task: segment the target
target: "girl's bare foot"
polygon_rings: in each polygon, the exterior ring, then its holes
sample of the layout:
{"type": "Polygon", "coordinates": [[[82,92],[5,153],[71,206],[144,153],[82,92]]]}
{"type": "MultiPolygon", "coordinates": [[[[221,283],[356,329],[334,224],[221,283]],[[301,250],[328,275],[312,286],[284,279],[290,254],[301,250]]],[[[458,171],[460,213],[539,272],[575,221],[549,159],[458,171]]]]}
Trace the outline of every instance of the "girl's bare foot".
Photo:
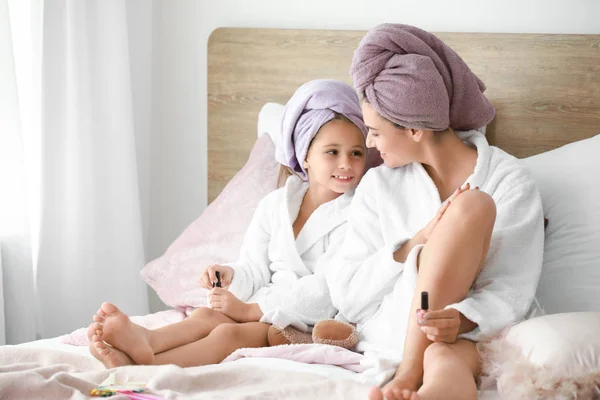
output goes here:
{"type": "Polygon", "coordinates": [[[93,340],[94,336],[97,336],[97,328],[98,324],[97,323],[94,323],[90,324],[87,331],[88,345],[89,350],[92,355],[97,359],[101,361],[100,357],[97,350],[96,349],[95,343],[93,340]]]}
{"type": "Polygon", "coordinates": [[[128,316],[122,312],[114,305],[110,303],[103,303],[101,307],[94,318],[96,325],[92,324],[88,330],[88,335],[91,330],[95,330],[99,340],[108,343],[112,348],[117,349],[124,353],[137,364],[144,365],[151,365],[154,359],[154,353],[149,343],[149,334],[148,330],[131,322],[128,316]]]}
{"type": "Polygon", "coordinates": [[[95,334],[92,339],[93,344],[95,348],[95,354],[94,356],[98,359],[104,364],[106,368],[112,368],[129,365],[135,365],[134,361],[123,352],[115,348],[108,345],[104,342],[95,334]]]}

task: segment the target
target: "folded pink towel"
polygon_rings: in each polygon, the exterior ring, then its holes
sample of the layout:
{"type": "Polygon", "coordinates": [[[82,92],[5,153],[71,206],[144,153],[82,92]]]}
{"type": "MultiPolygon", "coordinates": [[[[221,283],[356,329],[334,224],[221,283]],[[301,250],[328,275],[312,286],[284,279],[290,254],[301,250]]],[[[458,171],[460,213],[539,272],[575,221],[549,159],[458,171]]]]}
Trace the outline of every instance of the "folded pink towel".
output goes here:
{"type": "Polygon", "coordinates": [[[364,124],[358,96],[352,87],[340,81],[324,79],[307,82],[297,89],[286,105],[282,116],[280,137],[276,149],[276,158],[279,163],[289,167],[305,179],[307,174],[302,165],[307,153],[309,145],[322,126],[334,118],[334,112],[343,115],[359,127],[366,137],[367,130],[364,124]]]}
{"type": "Polygon", "coordinates": [[[399,125],[409,128],[422,128],[437,131],[445,130],[449,127],[459,130],[477,129],[486,125],[493,119],[495,112],[493,105],[483,94],[486,88],[483,82],[474,74],[456,52],[434,35],[413,26],[397,24],[382,24],[370,30],[363,38],[354,54],[350,71],[357,91],[364,94],[367,100],[382,116],[399,125]]]}

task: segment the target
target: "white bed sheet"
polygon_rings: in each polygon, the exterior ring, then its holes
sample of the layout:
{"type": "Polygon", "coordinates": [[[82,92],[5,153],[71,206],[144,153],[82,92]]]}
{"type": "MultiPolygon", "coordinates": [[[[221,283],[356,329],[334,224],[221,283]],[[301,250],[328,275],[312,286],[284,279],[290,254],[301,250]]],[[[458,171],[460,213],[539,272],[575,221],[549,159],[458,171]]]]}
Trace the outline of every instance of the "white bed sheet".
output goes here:
{"type": "MultiPolygon", "coordinates": [[[[229,364],[255,366],[280,371],[299,372],[317,374],[335,380],[351,380],[363,383],[366,380],[361,375],[339,367],[328,365],[306,364],[284,359],[266,358],[243,358],[223,365],[229,364]]],[[[57,338],[53,338],[24,343],[14,347],[38,348],[58,350],[87,357],[92,357],[89,353],[87,347],[67,345],[62,343],[57,338]]],[[[498,400],[501,398],[496,390],[480,391],[478,400],[498,400]]]]}
{"type": "MultiPolygon", "coordinates": [[[[240,365],[251,365],[285,371],[311,373],[321,375],[332,379],[353,380],[361,382],[359,375],[351,371],[338,367],[330,365],[307,364],[284,359],[266,358],[244,358],[230,362],[240,365]]],[[[25,343],[16,346],[18,347],[41,348],[64,351],[75,354],[91,357],[87,347],[67,345],[59,342],[58,338],[54,338],[25,343]]]]}

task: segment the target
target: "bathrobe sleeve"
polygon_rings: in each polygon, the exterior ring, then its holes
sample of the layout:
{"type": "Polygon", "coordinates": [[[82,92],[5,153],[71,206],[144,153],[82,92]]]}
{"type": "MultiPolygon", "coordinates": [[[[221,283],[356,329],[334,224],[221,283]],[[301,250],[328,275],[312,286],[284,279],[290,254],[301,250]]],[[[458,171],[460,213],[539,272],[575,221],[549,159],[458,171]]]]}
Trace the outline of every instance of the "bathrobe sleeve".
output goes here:
{"type": "Polygon", "coordinates": [[[259,289],[269,284],[271,278],[270,261],[268,254],[269,245],[271,238],[271,223],[270,213],[275,207],[277,193],[273,192],[263,199],[258,205],[244,238],[240,251],[240,255],[237,261],[228,265],[234,269],[234,275],[229,290],[231,292],[242,301],[246,301],[259,289]]]}
{"type": "Polygon", "coordinates": [[[274,285],[270,287],[269,294],[257,301],[264,315],[261,321],[271,323],[281,328],[291,325],[298,329],[306,331],[319,320],[333,318],[337,311],[332,302],[326,280],[326,272],[335,254],[339,251],[346,233],[346,224],[344,223],[333,230],[329,235],[329,243],[326,251],[317,263],[313,274],[297,278],[291,286],[285,285],[274,285]]]}
{"type": "Polygon", "coordinates": [[[447,306],[456,309],[470,320],[478,324],[478,328],[460,336],[472,340],[480,340],[493,333],[522,319],[533,302],[541,271],[544,241],[543,215],[541,199],[535,184],[530,179],[521,180],[521,184],[514,184],[514,180],[509,179],[505,182],[512,181],[510,190],[497,190],[500,195],[492,195],[496,203],[497,215],[488,253],[480,274],[464,301],[447,306]]]}
{"type": "Polygon", "coordinates": [[[376,183],[371,174],[367,174],[357,189],[351,204],[347,226],[347,232],[341,249],[333,259],[327,273],[327,282],[333,304],[346,319],[353,323],[363,323],[376,312],[386,294],[392,291],[393,287],[403,270],[403,264],[396,262],[393,258],[393,253],[404,243],[385,243],[380,226],[380,215],[375,198],[370,194],[375,194],[378,190],[376,183]]]}

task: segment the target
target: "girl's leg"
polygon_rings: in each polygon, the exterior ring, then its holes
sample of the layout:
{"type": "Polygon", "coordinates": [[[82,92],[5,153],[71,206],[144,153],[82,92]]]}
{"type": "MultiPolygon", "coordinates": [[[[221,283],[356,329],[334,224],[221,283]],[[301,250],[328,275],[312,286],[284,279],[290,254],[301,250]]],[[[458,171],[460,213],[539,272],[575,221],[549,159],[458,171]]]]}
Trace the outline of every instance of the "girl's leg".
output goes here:
{"type": "MultiPolygon", "coordinates": [[[[486,193],[471,189],[457,197],[441,219],[419,256],[417,285],[411,306],[402,362],[395,375],[394,379],[384,387],[383,392],[389,399],[403,399],[403,390],[416,391],[422,383],[424,371],[424,354],[428,346],[432,343],[420,329],[416,312],[420,306],[420,293],[427,290],[430,295],[429,304],[431,309],[436,310],[464,299],[473,283],[482,265],[488,250],[496,214],[494,200],[486,193]]],[[[372,398],[380,397],[377,393],[372,398]]]]}
{"type": "Polygon", "coordinates": [[[242,348],[253,348],[268,347],[267,334],[270,324],[258,322],[245,323],[223,324],[218,326],[205,338],[197,341],[156,355],[153,365],[173,364],[183,367],[187,367],[219,363],[236,350],[242,348]]]}
{"type": "Polygon", "coordinates": [[[222,324],[227,323],[235,323],[235,321],[220,312],[207,307],[202,307],[193,311],[191,315],[186,319],[178,323],[166,326],[156,330],[150,330],[148,339],[154,354],[161,353],[168,350],[188,344],[206,337],[213,329],[222,324]]]}
{"type": "MultiPolygon", "coordinates": [[[[157,365],[173,364],[183,367],[189,367],[219,363],[236,350],[240,348],[256,347],[268,347],[267,332],[270,325],[260,322],[242,323],[233,323],[223,324],[218,326],[206,337],[197,341],[167,351],[156,355],[152,364],[157,365]]],[[[112,368],[125,365],[131,365],[136,363],[127,354],[102,342],[98,342],[96,349],[98,354],[97,358],[108,368],[112,368]]]]}
{"type": "MultiPolygon", "coordinates": [[[[225,323],[233,323],[234,321],[220,312],[204,307],[196,309],[186,320],[154,330],[149,330],[131,322],[126,314],[122,313],[117,307],[110,303],[104,303],[95,318],[96,322],[93,326],[95,335],[91,338],[94,346],[103,341],[120,350],[126,354],[139,364],[152,364],[155,354],[196,341],[207,336],[216,326],[225,323]]],[[[92,350],[92,354],[98,354],[92,350]]]]}

